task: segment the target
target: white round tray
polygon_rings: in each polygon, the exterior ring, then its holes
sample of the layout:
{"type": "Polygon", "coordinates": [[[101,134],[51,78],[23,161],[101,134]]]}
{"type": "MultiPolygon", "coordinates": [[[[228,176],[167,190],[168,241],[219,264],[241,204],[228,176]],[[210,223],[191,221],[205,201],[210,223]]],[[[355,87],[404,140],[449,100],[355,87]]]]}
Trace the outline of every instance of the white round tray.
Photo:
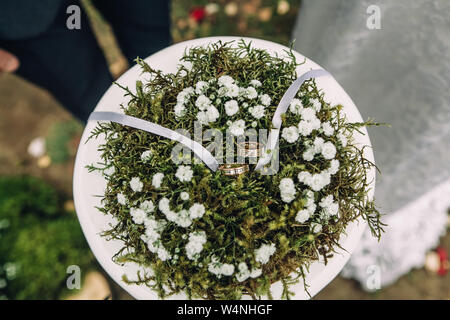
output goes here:
{"type": "MultiPolygon", "coordinates": [[[[122,277],[125,273],[129,279],[136,279],[137,272],[141,267],[132,263],[128,263],[122,266],[114,263],[111,258],[123,246],[119,240],[109,241],[100,236],[101,232],[109,228],[109,224],[114,223],[113,217],[102,215],[95,207],[100,205],[100,198],[104,193],[107,181],[98,173],[88,173],[86,165],[95,164],[100,160],[98,146],[104,142],[101,138],[85,143],[91,131],[96,125],[96,121],[91,121],[86,125],[76,157],[74,175],[74,200],[77,214],[83,231],[92,251],[101,265],[110,276],[131,295],[137,299],[158,299],[157,293],[145,286],[129,285],[122,281],[122,277]]],[[[350,257],[365,229],[366,221],[360,220],[350,224],[346,230],[346,235],[341,236],[340,245],[346,250],[340,250],[330,259],[326,265],[321,261],[313,263],[306,278],[309,293],[314,296],[336,277],[350,257]]],[[[283,56],[287,47],[272,42],[250,38],[226,37],[212,37],[199,39],[178,43],[156,53],[145,59],[148,64],[167,73],[176,71],[176,67],[186,48],[205,45],[220,40],[224,41],[239,40],[252,41],[252,46],[283,56]]],[[[329,76],[316,79],[318,87],[324,91],[326,101],[335,104],[342,104],[347,118],[349,122],[361,122],[362,118],[354,103],[334,78],[329,76]]],[[[113,84],[106,92],[96,107],[95,111],[112,111],[121,112],[119,105],[127,102],[123,90],[113,84]]],[[[135,65],[118,79],[118,83],[133,90],[137,79],[142,78],[139,66],[135,65]]],[[[297,71],[299,75],[312,69],[322,68],[309,59],[294,51],[296,58],[300,62],[306,59],[306,63],[298,67],[297,71]]],[[[294,299],[309,299],[309,295],[305,291],[301,281],[290,289],[295,292],[294,299]]],[[[367,131],[363,129],[364,135],[359,134],[355,136],[358,146],[371,146],[367,131]]],[[[281,297],[282,289],[281,281],[272,285],[273,296],[276,300],[281,297]]],[[[369,191],[369,197],[373,197],[375,182],[375,168],[369,172],[369,181],[373,181],[369,191]]],[[[374,163],[372,148],[365,148],[365,157],[374,163]]],[[[184,293],[170,297],[170,299],[186,299],[184,293]]]]}

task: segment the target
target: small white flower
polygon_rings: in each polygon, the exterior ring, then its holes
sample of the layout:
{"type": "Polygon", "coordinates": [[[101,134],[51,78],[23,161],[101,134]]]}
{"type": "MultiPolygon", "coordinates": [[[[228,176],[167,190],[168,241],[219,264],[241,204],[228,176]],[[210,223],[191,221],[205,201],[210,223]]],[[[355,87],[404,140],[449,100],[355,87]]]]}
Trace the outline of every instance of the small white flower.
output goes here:
{"type": "Polygon", "coordinates": [[[164,197],[164,198],[161,199],[158,204],[158,207],[161,212],[166,215],[171,212],[170,205],[170,201],[169,199],[164,197]]]}
{"type": "Polygon", "coordinates": [[[232,116],[236,114],[239,110],[239,108],[238,104],[236,100],[230,100],[225,103],[225,109],[226,113],[228,116],[232,116]]]}
{"type": "Polygon", "coordinates": [[[322,225],[317,223],[312,223],[311,226],[311,231],[316,234],[321,232],[322,230],[322,225]]]}
{"type": "Polygon", "coordinates": [[[282,179],[279,186],[282,200],[287,203],[288,203],[292,202],[295,198],[296,192],[294,183],[292,179],[290,178],[286,178],[282,179]]]}
{"type": "Polygon", "coordinates": [[[245,262],[241,262],[238,266],[238,268],[239,272],[236,274],[236,278],[238,282],[242,282],[249,278],[250,276],[250,272],[245,262]]]}
{"type": "Polygon", "coordinates": [[[224,97],[226,96],[228,92],[228,88],[225,86],[223,86],[219,88],[217,92],[218,96],[220,97],[224,97]]]}
{"type": "Polygon", "coordinates": [[[146,241],[149,251],[153,253],[157,253],[159,248],[161,247],[161,242],[159,238],[158,237],[155,241],[152,237],[150,238],[145,236],[144,234],[141,238],[145,241],[146,241]]]}
{"type": "Polygon", "coordinates": [[[258,96],[258,94],[255,88],[253,87],[247,87],[244,92],[244,96],[248,99],[253,100],[251,99],[256,99],[258,96]]]}
{"type": "Polygon", "coordinates": [[[328,217],[334,216],[338,215],[339,211],[339,204],[337,202],[333,202],[327,207],[323,210],[327,218],[328,217]]]}
{"type": "Polygon", "coordinates": [[[147,217],[147,215],[144,210],[143,210],[139,208],[131,208],[130,210],[130,214],[132,217],[133,221],[137,224],[143,224],[145,220],[147,217]]]}
{"type": "Polygon", "coordinates": [[[303,183],[304,184],[309,185],[311,181],[312,176],[311,173],[310,173],[306,171],[303,171],[298,174],[298,178],[299,182],[303,183]]]}
{"type": "Polygon", "coordinates": [[[184,201],[190,200],[189,199],[189,193],[187,192],[181,192],[180,194],[180,198],[184,201]]]}
{"type": "Polygon", "coordinates": [[[190,226],[192,223],[192,221],[189,216],[189,212],[188,211],[183,209],[177,213],[176,214],[176,218],[174,222],[179,226],[182,227],[186,228],[190,226]]]}
{"type": "Polygon", "coordinates": [[[252,278],[256,278],[260,276],[261,276],[262,272],[262,269],[253,269],[250,274],[251,279],[252,278]]]}
{"type": "Polygon", "coordinates": [[[336,147],[330,142],[326,142],[322,147],[322,154],[325,159],[329,160],[334,159],[334,158],[336,154],[336,147]]]}
{"type": "Polygon", "coordinates": [[[285,178],[280,181],[280,185],[279,185],[281,193],[282,192],[291,192],[295,191],[295,186],[293,180],[290,178],[285,178]]]}
{"type": "Polygon", "coordinates": [[[334,201],[334,199],[333,195],[329,195],[321,199],[321,202],[320,200],[319,205],[323,208],[329,207],[334,201]]]}
{"type": "Polygon", "coordinates": [[[195,219],[200,218],[204,215],[205,211],[205,209],[204,205],[199,203],[195,203],[189,210],[189,215],[191,219],[195,219]]]}
{"type": "Polygon", "coordinates": [[[209,106],[206,111],[206,114],[208,123],[211,123],[216,121],[220,116],[220,114],[216,107],[212,106],[209,106]]]}
{"type": "Polygon", "coordinates": [[[331,160],[330,165],[330,166],[327,172],[331,175],[333,175],[337,173],[339,169],[340,165],[340,164],[339,160],[333,159],[335,160],[331,160]]]}
{"type": "Polygon", "coordinates": [[[321,218],[327,220],[332,216],[336,216],[338,214],[339,210],[339,206],[338,202],[335,202],[334,199],[333,195],[329,195],[321,199],[319,204],[323,209],[321,214],[321,218]]]}
{"type": "Polygon", "coordinates": [[[225,76],[221,76],[218,80],[219,85],[222,86],[230,86],[228,85],[234,84],[234,79],[231,77],[227,75],[223,75],[225,76]]]}
{"type": "MultiPolygon", "coordinates": [[[[151,252],[155,252],[158,250],[157,249],[154,245],[154,243],[159,241],[160,239],[160,234],[155,231],[156,230],[151,229],[147,229],[145,233],[146,234],[141,235],[141,239],[145,242],[146,242],[148,247],[151,252]]],[[[149,220],[147,219],[145,222],[146,222],[149,220]]]]}
{"type": "Polygon", "coordinates": [[[152,181],[152,186],[157,189],[161,187],[164,176],[164,174],[162,173],[157,173],[153,176],[152,181]]]}
{"type": "Polygon", "coordinates": [[[241,262],[240,264],[239,262],[238,268],[239,272],[248,271],[248,267],[246,263],[245,262],[241,262]]]}
{"type": "Polygon", "coordinates": [[[177,102],[180,104],[185,104],[189,99],[192,93],[194,93],[194,89],[191,87],[190,87],[182,90],[177,96],[177,102]]]}
{"type": "Polygon", "coordinates": [[[139,208],[142,210],[146,213],[152,213],[154,211],[155,207],[153,201],[149,200],[145,200],[147,201],[142,202],[139,208]]]}
{"type": "Polygon", "coordinates": [[[158,258],[162,261],[165,261],[171,258],[171,256],[170,254],[164,247],[160,246],[157,251],[158,258]]]}
{"type": "Polygon", "coordinates": [[[256,87],[260,87],[262,84],[260,81],[255,79],[256,80],[251,80],[250,82],[251,86],[256,87]]]}
{"type": "Polygon", "coordinates": [[[300,99],[295,99],[297,98],[293,99],[291,103],[289,108],[291,112],[297,115],[301,114],[301,113],[304,108],[304,107],[300,99]]]}
{"type": "Polygon", "coordinates": [[[265,107],[262,105],[258,105],[254,107],[249,109],[250,112],[253,117],[257,119],[261,119],[265,114],[265,107]]]}
{"type": "Polygon", "coordinates": [[[220,272],[222,275],[227,276],[231,276],[234,272],[234,266],[230,264],[223,264],[221,267],[220,272]]]}
{"type": "Polygon", "coordinates": [[[307,121],[311,121],[318,117],[316,117],[316,113],[314,109],[310,108],[303,108],[301,111],[301,116],[303,120],[307,121]]]}
{"type": "Polygon", "coordinates": [[[307,190],[304,192],[306,197],[309,199],[315,200],[314,199],[314,192],[310,190],[307,190]]]}
{"type": "Polygon", "coordinates": [[[207,82],[203,81],[200,81],[196,83],[195,88],[195,93],[199,95],[203,94],[207,89],[208,89],[209,85],[207,82]]]}
{"type": "Polygon", "coordinates": [[[180,165],[177,170],[177,171],[175,175],[181,182],[190,182],[193,176],[193,170],[188,166],[180,165]]]}
{"type": "Polygon", "coordinates": [[[282,138],[286,140],[289,143],[294,143],[298,140],[299,136],[299,133],[297,127],[293,126],[286,128],[283,129],[282,134],[282,138]]]}
{"type": "Polygon", "coordinates": [[[314,158],[315,154],[315,150],[312,148],[307,149],[305,152],[304,152],[302,156],[305,161],[312,161],[314,158]]]}
{"type": "Polygon", "coordinates": [[[148,150],[144,151],[141,155],[141,159],[143,162],[147,162],[150,161],[153,155],[152,151],[151,150],[148,150]]]}
{"type": "Polygon", "coordinates": [[[313,130],[311,124],[308,122],[303,120],[299,122],[298,126],[298,130],[299,134],[305,137],[310,135],[311,134],[313,130]]]}
{"type": "Polygon", "coordinates": [[[217,257],[213,255],[211,259],[211,261],[208,265],[208,271],[220,278],[221,276],[221,270],[222,264],[217,257]]]}
{"type": "Polygon", "coordinates": [[[177,118],[181,118],[185,115],[187,110],[186,109],[185,105],[179,103],[175,105],[174,110],[175,115],[177,118]]]}
{"type": "Polygon", "coordinates": [[[207,125],[209,123],[208,118],[208,116],[206,112],[205,111],[201,111],[197,113],[197,121],[201,123],[203,125],[207,125]]]}
{"type": "Polygon", "coordinates": [[[229,127],[230,132],[235,136],[240,136],[244,134],[245,130],[245,121],[243,120],[237,120],[233,122],[229,127]]]}
{"type": "MultiPolygon", "coordinates": [[[[179,225],[179,217],[178,213],[175,212],[169,209],[168,211],[164,212],[165,216],[167,220],[175,223],[179,225]]],[[[189,227],[189,221],[185,221],[188,225],[189,227]]]]}
{"type": "Polygon", "coordinates": [[[323,123],[322,124],[322,128],[324,132],[325,135],[329,137],[330,136],[334,134],[334,129],[331,125],[330,122],[325,122],[323,123]]]}
{"type": "Polygon", "coordinates": [[[298,211],[297,215],[295,219],[297,222],[302,223],[306,222],[310,217],[310,213],[309,210],[304,209],[299,211],[298,211]]]}
{"type": "Polygon", "coordinates": [[[322,148],[325,142],[323,138],[317,137],[316,137],[313,143],[314,147],[314,151],[317,153],[321,153],[322,152],[322,148]]]}
{"type": "Polygon", "coordinates": [[[127,199],[125,195],[121,193],[117,194],[117,199],[118,203],[122,205],[126,205],[127,203],[127,199]]]}
{"type": "Polygon", "coordinates": [[[312,108],[317,112],[319,112],[321,109],[322,105],[320,101],[315,99],[312,102],[312,108]]]}
{"type": "Polygon", "coordinates": [[[196,260],[203,249],[203,245],[207,242],[206,235],[207,234],[203,231],[198,231],[194,232],[189,233],[189,240],[185,247],[187,257],[191,260],[196,260]]]}
{"type": "Polygon", "coordinates": [[[199,96],[198,97],[194,105],[202,111],[206,110],[210,105],[211,107],[211,100],[203,94],[199,96]]]}
{"type": "Polygon", "coordinates": [[[312,175],[309,185],[310,186],[312,190],[317,192],[320,191],[326,186],[330,183],[330,176],[328,173],[324,172],[322,173],[320,173],[312,175]]]}
{"type": "Polygon", "coordinates": [[[156,220],[153,218],[149,218],[145,221],[145,225],[147,229],[146,231],[150,230],[151,229],[158,233],[161,233],[164,229],[167,224],[167,221],[163,219],[156,220]]]}
{"type": "Polygon", "coordinates": [[[195,91],[195,89],[191,86],[192,87],[188,87],[183,90],[184,91],[190,96],[194,95],[195,91]]]}
{"type": "Polygon", "coordinates": [[[130,188],[135,192],[141,192],[143,188],[143,184],[140,179],[139,177],[135,177],[131,179],[130,184],[130,188]]]}
{"type": "Polygon", "coordinates": [[[240,92],[239,88],[236,84],[232,84],[227,86],[226,87],[226,93],[225,95],[230,98],[234,98],[239,96],[239,92],[240,92]]]}
{"type": "Polygon", "coordinates": [[[313,203],[309,205],[306,210],[309,212],[310,217],[314,214],[317,208],[317,205],[314,203],[313,203]]]}
{"type": "Polygon", "coordinates": [[[258,124],[256,121],[254,121],[251,123],[251,127],[253,128],[256,128],[258,124]]]}
{"type": "Polygon", "coordinates": [[[261,103],[265,106],[269,106],[271,103],[271,99],[269,95],[267,94],[262,94],[264,95],[260,95],[260,99],[261,103]]]}
{"type": "Polygon", "coordinates": [[[265,264],[269,262],[270,257],[275,253],[276,249],[275,244],[271,243],[273,244],[265,244],[261,245],[261,247],[255,250],[255,259],[256,261],[262,263],[260,264],[265,264]]]}

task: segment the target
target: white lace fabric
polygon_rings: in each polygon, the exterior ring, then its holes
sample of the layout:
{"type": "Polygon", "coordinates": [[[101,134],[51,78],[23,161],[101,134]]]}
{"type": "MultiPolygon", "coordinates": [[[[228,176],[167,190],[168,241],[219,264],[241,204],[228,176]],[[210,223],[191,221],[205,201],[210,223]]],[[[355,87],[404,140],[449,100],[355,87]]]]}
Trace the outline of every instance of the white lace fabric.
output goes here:
{"type": "Polygon", "coordinates": [[[296,50],[315,61],[331,72],[353,99],[364,118],[370,117],[390,124],[391,128],[370,128],[369,132],[373,145],[376,162],[382,174],[377,177],[376,200],[382,212],[387,214],[384,220],[389,226],[380,243],[367,234],[346,268],[343,275],[359,279],[364,286],[367,278],[367,266],[375,264],[382,268],[381,285],[387,285],[412,269],[423,265],[426,252],[436,246],[445,229],[447,218],[447,210],[450,204],[450,0],[303,0],[293,35],[296,50]],[[372,15],[366,11],[372,5],[377,5],[381,13],[381,30],[372,30],[367,27],[367,19],[372,15]]]}
{"type": "Polygon", "coordinates": [[[447,211],[450,206],[450,179],[430,191],[422,197],[383,219],[387,226],[380,243],[369,232],[365,233],[360,244],[341,274],[345,277],[357,279],[366,290],[374,290],[371,286],[370,277],[374,273],[370,266],[378,266],[380,273],[380,285],[383,287],[391,284],[414,268],[420,268],[424,265],[426,253],[432,248],[438,246],[440,237],[446,233],[447,211]]]}

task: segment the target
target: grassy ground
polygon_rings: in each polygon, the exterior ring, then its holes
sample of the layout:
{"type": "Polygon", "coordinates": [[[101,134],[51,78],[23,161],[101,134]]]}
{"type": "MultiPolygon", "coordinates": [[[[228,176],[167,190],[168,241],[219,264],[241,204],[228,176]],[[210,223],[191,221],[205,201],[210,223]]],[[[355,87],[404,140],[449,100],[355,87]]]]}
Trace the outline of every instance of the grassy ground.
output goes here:
{"type": "MultiPolygon", "coordinates": [[[[21,174],[25,173],[44,178],[56,187],[66,199],[70,199],[72,194],[72,181],[74,154],[79,137],[75,136],[67,145],[69,160],[62,163],[53,163],[47,167],[39,166],[37,161],[27,154],[27,146],[33,138],[40,136],[46,137],[54,124],[72,120],[71,116],[46,92],[12,75],[0,75],[0,175],[21,174]]],[[[175,42],[197,37],[213,35],[238,35],[258,37],[286,44],[290,42],[290,33],[299,5],[299,0],[289,1],[289,10],[280,10],[279,0],[256,0],[236,1],[237,7],[236,13],[229,1],[216,0],[219,11],[208,15],[201,21],[196,21],[190,13],[195,8],[202,8],[209,2],[201,0],[172,0],[172,11],[173,27],[172,32],[175,42]]],[[[422,270],[415,270],[401,278],[397,283],[375,293],[370,294],[362,291],[356,282],[338,277],[315,298],[318,299],[450,299],[450,276],[440,277],[422,270]]],[[[101,45],[104,49],[113,74],[120,75],[127,67],[108,25],[89,7],[89,1],[84,1],[93,19],[92,23],[101,45]]],[[[124,299],[131,298],[113,282],[114,297],[124,299]]],[[[441,242],[446,248],[450,247],[450,236],[448,234],[441,242]]]]}

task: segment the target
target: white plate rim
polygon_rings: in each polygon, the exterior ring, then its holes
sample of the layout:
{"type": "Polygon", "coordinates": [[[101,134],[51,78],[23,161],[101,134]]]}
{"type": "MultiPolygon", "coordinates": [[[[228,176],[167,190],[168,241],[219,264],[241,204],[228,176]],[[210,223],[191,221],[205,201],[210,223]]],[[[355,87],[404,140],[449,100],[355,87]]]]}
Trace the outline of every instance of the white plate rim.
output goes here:
{"type": "MultiPolygon", "coordinates": [[[[145,286],[130,285],[122,281],[122,275],[126,273],[122,266],[116,264],[111,260],[112,256],[105,250],[106,240],[98,235],[102,230],[95,226],[90,216],[94,211],[101,215],[99,211],[88,204],[87,196],[84,190],[86,165],[90,163],[85,160],[90,158],[85,143],[91,130],[96,125],[89,122],[84,130],[78,150],[75,162],[73,185],[75,207],[80,224],[91,249],[100,264],[113,280],[136,299],[157,299],[157,294],[145,286]]],[[[328,262],[316,275],[308,274],[306,279],[309,294],[313,297],[335,278],[347,262],[358,243],[366,228],[367,223],[360,219],[349,225],[347,229],[352,231],[339,242],[346,250],[339,250],[328,262]]],[[[219,40],[226,41],[239,40],[252,41],[253,46],[279,52],[287,47],[268,41],[254,38],[238,37],[208,37],[177,43],[144,59],[152,65],[154,61],[169,56],[170,52],[194,46],[210,44],[219,40]]],[[[318,86],[324,88],[332,84],[333,88],[339,91],[341,101],[329,101],[333,103],[342,103],[347,117],[353,121],[362,121],[362,117],[352,100],[332,76],[331,76],[326,79],[317,79],[318,86]]],[[[365,127],[363,133],[357,140],[360,145],[370,146],[365,149],[365,157],[374,163],[374,157],[369,137],[365,127]]],[[[117,80],[121,84],[131,81],[134,85],[136,75],[140,73],[139,66],[135,65],[117,80]]],[[[96,111],[111,110],[109,105],[105,105],[107,99],[117,88],[114,84],[106,92],[95,108],[96,111]]],[[[295,292],[293,299],[309,299],[310,297],[303,288],[303,282],[290,287],[295,292]]],[[[306,57],[306,63],[296,70],[300,73],[313,68],[322,68],[306,57]]],[[[375,167],[368,174],[372,181],[369,192],[369,197],[373,198],[375,182],[375,167]]],[[[271,286],[275,298],[281,290],[281,283],[277,282],[271,286]]],[[[170,297],[170,299],[183,299],[185,295],[181,294],[170,297]]],[[[311,268],[318,264],[324,264],[321,262],[314,262],[311,268]]],[[[294,51],[296,57],[305,57],[294,51]]],[[[326,95],[328,90],[324,90],[326,95]]],[[[126,265],[126,269],[131,269],[126,265]]],[[[134,88],[133,84],[130,88],[134,88]]]]}

